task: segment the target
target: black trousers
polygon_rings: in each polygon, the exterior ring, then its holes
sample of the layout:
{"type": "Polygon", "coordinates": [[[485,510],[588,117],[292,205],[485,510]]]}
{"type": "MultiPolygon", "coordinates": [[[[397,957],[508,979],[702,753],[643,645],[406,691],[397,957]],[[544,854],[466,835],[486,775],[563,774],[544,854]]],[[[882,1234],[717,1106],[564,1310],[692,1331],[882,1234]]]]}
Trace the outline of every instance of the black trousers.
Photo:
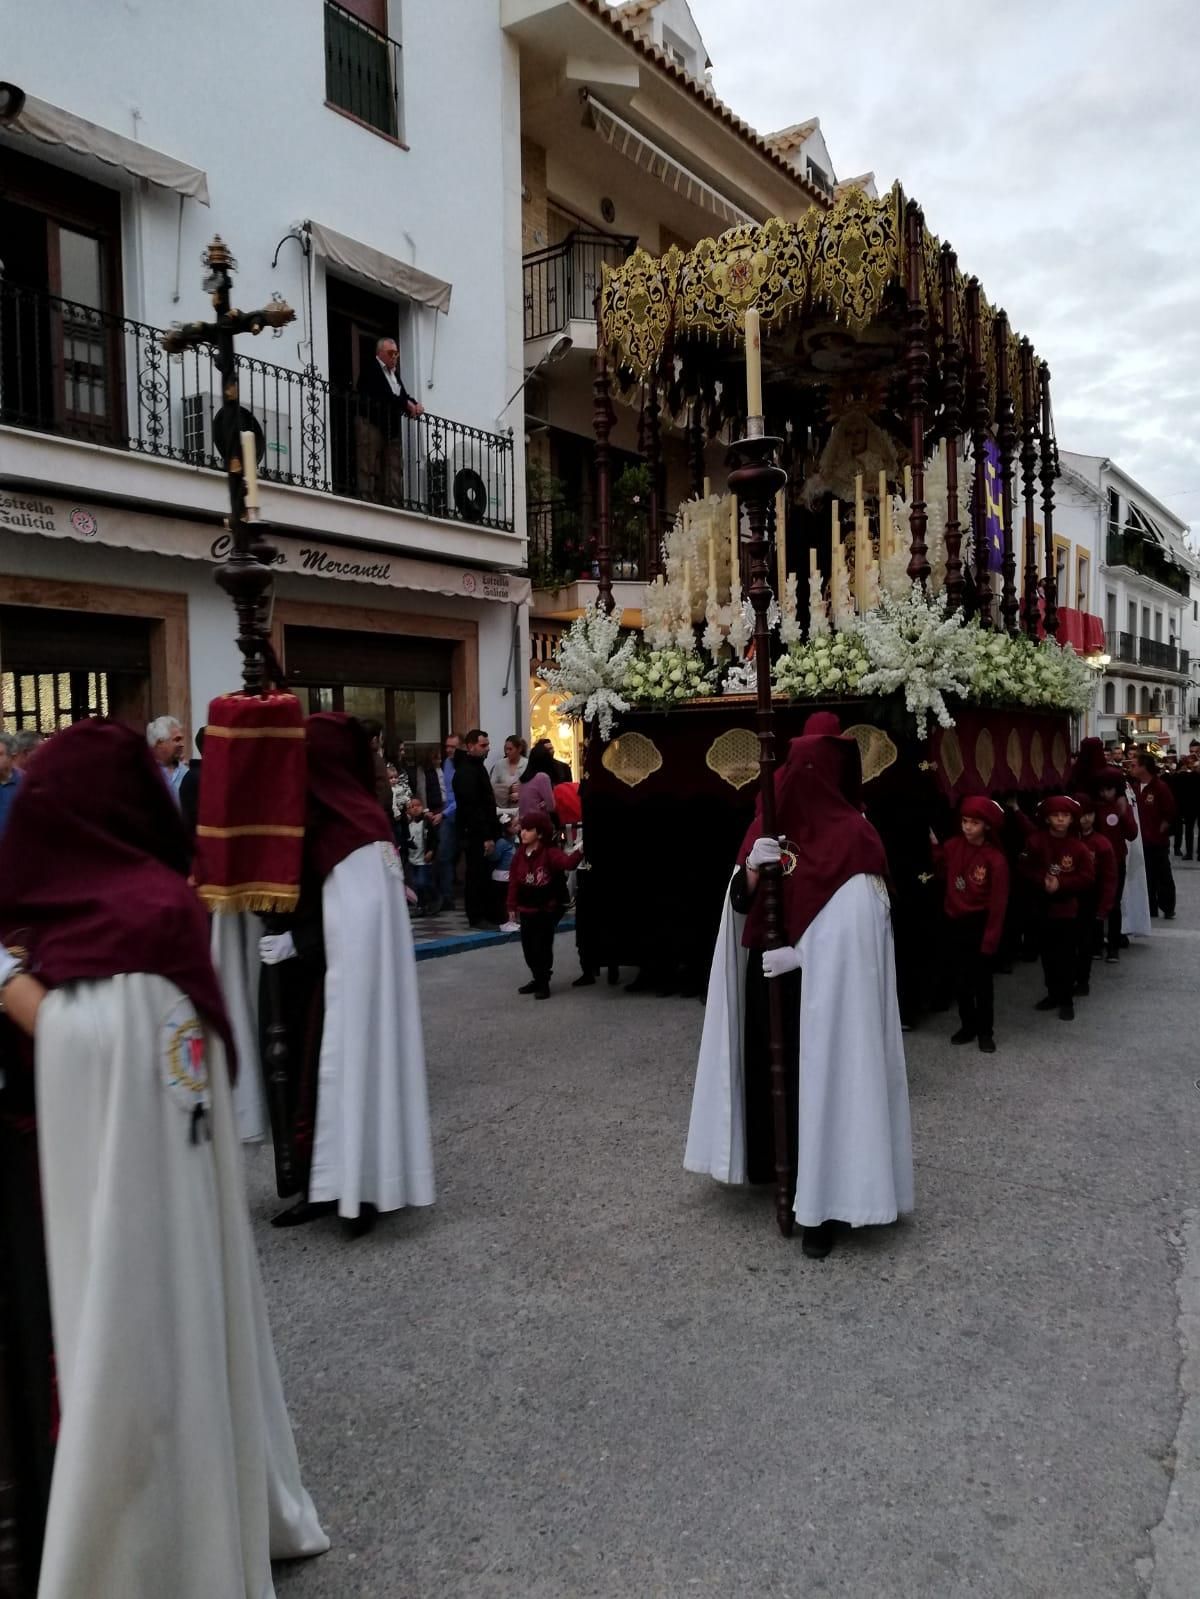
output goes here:
{"type": "Polygon", "coordinates": [[[469,923],[473,925],[488,920],[492,907],[491,884],[491,856],[484,853],[484,840],[469,840],[464,845],[465,870],[464,881],[464,906],[469,923]]]}
{"type": "Polygon", "coordinates": [[[1151,915],[1159,914],[1173,915],[1176,908],[1176,891],[1172,871],[1170,845],[1166,843],[1151,844],[1146,842],[1144,849],[1146,863],[1148,896],[1151,915]]]}
{"type": "Polygon", "coordinates": [[[1175,824],[1173,839],[1176,856],[1184,849],[1188,858],[1192,858],[1195,853],[1194,849],[1197,817],[1193,815],[1180,815],[1175,824]]]}
{"type": "Polygon", "coordinates": [[[990,1036],[994,1029],[994,994],[993,973],[994,957],[983,953],[981,948],[987,921],[986,913],[948,919],[959,1018],[963,1029],[984,1036],[990,1036]]]}
{"type": "Polygon", "coordinates": [[[1090,984],[1091,967],[1096,950],[1099,933],[1099,923],[1096,916],[1097,899],[1094,893],[1080,895],[1078,916],[1075,970],[1075,981],[1078,988],[1090,984]]]}
{"type": "Polygon", "coordinates": [[[1075,916],[1059,919],[1046,917],[1042,929],[1042,964],[1048,996],[1061,1006],[1072,1002],[1076,973],[1076,948],[1078,940],[1078,923],[1075,916]]]}
{"type": "Polygon", "coordinates": [[[1122,858],[1117,862],[1117,882],[1114,902],[1107,919],[1106,942],[1108,956],[1119,956],[1122,918],[1122,898],[1126,881],[1127,869],[1126,859],[1122,858]]]}
{"type": "Polygon", "coordinates": [[[556,911],[520,912],[521,943],[524,957],[535,982],[548,985],[552,974],[555,931],[559,917],[556,911]]]}

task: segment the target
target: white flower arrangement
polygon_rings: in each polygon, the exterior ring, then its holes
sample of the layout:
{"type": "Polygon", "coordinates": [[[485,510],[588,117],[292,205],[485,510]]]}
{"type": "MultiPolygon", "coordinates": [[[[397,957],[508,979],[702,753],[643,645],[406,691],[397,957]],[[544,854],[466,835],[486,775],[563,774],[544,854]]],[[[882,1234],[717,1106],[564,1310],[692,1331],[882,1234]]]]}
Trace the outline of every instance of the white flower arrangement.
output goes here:
{"type": "Polygon", "coordinates": [[[857,628],[846,628],[834,635],[822,634],[805,643],[790,646],[776,661],[772,674],[774,693],[787,698],[812,698],[820,696],[854,695],[862,692],[861,686],[871,664],[857,628]]]}
{"type": "Polygon", "coordinates": [[[1036,644],[1023,635],[1011,638],[1006,633],[975,628],[973,632],[973,650],[969,687],[970,699],[985,704],[1053,708],[1081,713],[1090,707],[1094,693],[1095,679],[1091,670],[1069,644],[1061,647],[1050,637],[1036,644]]]}
{"type": "Polygon", "coordinates": [[[629,703],[641,706],[667,707],[714,692],[716,673],[697,652],[668,647],[638,650],[627,663],[621,687],[629,703]]]}
{"type": "Polygon", "coordinates": [[[964,628],[962,612],[947,613],[945,596],[932,596],[918,583],[912,583],[905,597],[897,599],[885,591],[877,608],[860,618],[858,626],[872,667],[860,684],[863,693],[885,695],[903,689],[907,710],[915,716],[923,733],[932,714],[944,728],[955,724],[946,701],[946,695],[967,696],[974,650],[970,632],[964,628]]]}
{"type": "Polygon", "coordinates": [[[540,675],[553,691],[568,695],[560,710],[567,718],[598,722],[601,739],[610,738],[614,714],[629,709],[629,702],[621,693],[622,684],[637,648],[636,635],[620,638],[620,611],[608,615],[599,604],[575,619],[561,642],[554,665],[541,668],[540,675]]]}

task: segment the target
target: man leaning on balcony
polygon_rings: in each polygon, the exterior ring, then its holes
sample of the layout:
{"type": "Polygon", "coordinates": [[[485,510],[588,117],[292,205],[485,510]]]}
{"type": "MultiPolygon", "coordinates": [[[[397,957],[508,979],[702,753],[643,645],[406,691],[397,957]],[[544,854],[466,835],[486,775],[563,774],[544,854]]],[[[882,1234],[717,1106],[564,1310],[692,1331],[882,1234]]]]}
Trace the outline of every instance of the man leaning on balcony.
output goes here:
{"type": "Polygon", "coordinates": [[[356,419],[356,446],[359,492],[364,499],[398,505],[404,500],[403,477],[403,417],[417,418],[423,413],[423,406],[407,392],[399,376],[397,342],[389,336],[377,341],[375,360],[369,363],[360,376],[358,385],[359,407],[356,419]]]}

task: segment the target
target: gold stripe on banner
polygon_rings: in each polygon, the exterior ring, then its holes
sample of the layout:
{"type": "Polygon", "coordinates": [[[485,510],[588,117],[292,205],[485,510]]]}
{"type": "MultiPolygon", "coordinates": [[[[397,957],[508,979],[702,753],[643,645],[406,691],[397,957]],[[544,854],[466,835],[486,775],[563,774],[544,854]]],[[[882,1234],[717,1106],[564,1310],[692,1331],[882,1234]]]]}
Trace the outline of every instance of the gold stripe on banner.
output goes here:
{"type": "Polygon", "coordinates": [[[196,830],[198,836],[225,839],[254,836],[303,838],[305,829],[301,826],[295,826],[264,824],[247,824],[233,827],[218,827],[206,825],[199,825],[196,830]]]}
{"type": "Polygon", "coordinates": [[[252,911],[285,912],[295,908],[299,899],[299,888],[293,884],[247,883],[225,888],[204,885],[197,890],[199,897],[208,909],[223,912],[252,911]]]}
{"type": "Polygon", "coordinates": [[[303,726],[297,727],[230,728],[209,724],[205,728],[205,737],[234,738],[305,738],[306,731],[303,726]]]}

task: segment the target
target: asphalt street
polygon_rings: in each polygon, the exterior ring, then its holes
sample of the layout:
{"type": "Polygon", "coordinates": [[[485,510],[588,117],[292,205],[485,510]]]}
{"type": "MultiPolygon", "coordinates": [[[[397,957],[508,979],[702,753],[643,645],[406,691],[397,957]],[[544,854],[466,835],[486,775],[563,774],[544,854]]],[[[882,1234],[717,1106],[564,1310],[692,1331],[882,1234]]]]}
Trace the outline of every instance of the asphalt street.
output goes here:
{"type": "Polygon", "coordinates": [[[908,1037],[918,1208],[906,1224],[856,1235],[819,1264],[775,1232],[769,1194],[728,1191],[681,1169],[702,1005],[567,986],[577,970],[571,939],[561,937],[554,997],[547,1005],[516,996],[526,971],[513,944],[420,965],[439,1193],[434,1209],[386,1218],[369,1238],[347,1241],[334,1220],[274,1232],[270,1156],[249,1152],[250,1197],[279,1354],[305,1475],[334,1547],[323,1559],[277,1571],[280,1599],[777,1599],[978,1596],[982,1599],[1195,1599],[1200,1593],[1200,1261],[1200,1049],[1200,867],[1177,865],[1181,913],[1113,967],[1099,966],[1073,1025],[1035,1014],[1036,967],[998,980],[997,1055],[949,1047],[953,1017],[938,1017],[908,1037]]]}

